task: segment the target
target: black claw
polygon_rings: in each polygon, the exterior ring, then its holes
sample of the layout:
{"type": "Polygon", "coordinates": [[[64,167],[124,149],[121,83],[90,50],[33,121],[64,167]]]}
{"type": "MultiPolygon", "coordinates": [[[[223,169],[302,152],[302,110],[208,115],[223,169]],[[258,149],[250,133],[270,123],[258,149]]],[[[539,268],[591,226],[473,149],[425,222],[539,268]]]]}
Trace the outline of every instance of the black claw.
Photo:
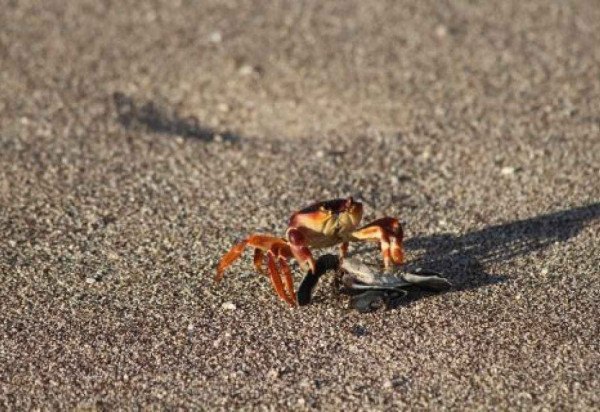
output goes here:
{"type": "Polygon", "coordinates": [[[303,306],[309,304],[311,300],[313,291],[321,276],[330,270],[336,270],[339,266],[339,259],[337,256],[330,254],[326,254],[319,257],[316,262],[316,269],[314,274],[310,269],[302,281],[297,292],[297,301],[299,306],[303,306]]]}

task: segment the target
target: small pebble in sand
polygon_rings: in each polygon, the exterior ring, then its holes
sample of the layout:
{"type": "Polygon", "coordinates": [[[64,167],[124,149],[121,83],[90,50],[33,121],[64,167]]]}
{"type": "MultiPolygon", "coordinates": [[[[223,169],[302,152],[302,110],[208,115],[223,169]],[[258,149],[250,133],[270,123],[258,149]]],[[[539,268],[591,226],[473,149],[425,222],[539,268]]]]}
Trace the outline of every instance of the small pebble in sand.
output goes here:
{"type": "Polygon", "coordinates": [[[226,302],[222,304],[222,308],[226,310],[236,310],[237,308],[235,304],[231,302],[226,302]]]}
{"type": "Polygon", "coordinates": [[[240,75],[244,76],[248,76],[254,74],[256,70],[255,69],[253,66],[247,64],[243,64],[239,69],[239,71],[240,75]]]}
{"type": "Polygon", "coordinates": [[[442,38],[447,36],[448,32],[448,28],[444,25],[439,24],[435,29],[435,34],[438,38],[442,38]]]}
{"type": "Polygon", "coordinates": [[[221,112],[226,113],[230,111],[231,110],[230,106],[226,103],[220,103],[217,105],[217,109],[221,112]]]}
{"type": "Polygon", "coordinates": [[[220,43],[222,40],[222,35],[220,32],[216,31],[214,32],[212,32],[209,36],[209,41],[213,43],[220,43]]]}
{"type": "Polygon", "coordinates": [[[510,166],[506,166],[501,169],[500,173],[505,176],[512,175],[518,170],[514,167],[510,166]]]}

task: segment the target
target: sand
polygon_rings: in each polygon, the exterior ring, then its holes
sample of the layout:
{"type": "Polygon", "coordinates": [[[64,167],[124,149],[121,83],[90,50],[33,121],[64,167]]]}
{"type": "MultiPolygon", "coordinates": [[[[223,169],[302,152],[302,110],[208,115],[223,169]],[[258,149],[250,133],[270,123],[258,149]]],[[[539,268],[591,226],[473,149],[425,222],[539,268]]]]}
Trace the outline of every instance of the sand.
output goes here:
{"type": "MultiPolygon", "coordinates": [[[[258,1],[66,2],[3,1],[0,18],[0,409],[124,409],[411,410],[599,410],[600,172],[600,8],[595,1],[466,2],[258,1]],[[212,280],[220,255],[249,232],[284,234],[290,213],[315,201],[351,195],[365,202],[365,221],[386,215],[399,217],[405,227],[407,263],[441,271],[455,286],[448,293],[423,295],[392,310],[361,314],[348,308],[348,299],[333,292],[330,278],[322,279],[310,306],[290,310],[273,292],[267,278],[253,273],[250,252],[232,266],[218,286],[212,280]]],[[[376,245],[351,245],[350,253],[367,263],[381,262],[376,245]]],[[[296,284],[303,277],[294,263],[296,284]]]]}

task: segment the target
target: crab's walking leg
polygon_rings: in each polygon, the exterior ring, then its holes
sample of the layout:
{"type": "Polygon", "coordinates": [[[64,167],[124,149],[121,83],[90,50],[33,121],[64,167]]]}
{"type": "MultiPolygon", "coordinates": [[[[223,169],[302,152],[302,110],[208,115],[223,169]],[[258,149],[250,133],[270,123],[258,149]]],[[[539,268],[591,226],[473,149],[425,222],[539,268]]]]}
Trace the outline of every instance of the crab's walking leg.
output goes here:
{"type": "Polygon", "coordinates": [[[295,295],[292,275],[287,260],[293,256],[290,246],[285,239],[268,235],[253,234],[234,246],[223,256],[218,265],[215,280],[220,281],[226,268],[241,256],[246,246],[255,247],[253,262],[256,271],[269,276],[276,292],[280,298],[292,306],[296,306],[296,295],[295,295]],[[265,258],[267,262],[268,273],[263,269],[263,265],[265,258]]]}
{"type": "Polygon", "coordinates": [[[254,253],[253,262],[255,269],[258,273],[267,275],[263,267],[264,255],[264,254],[263,250],[257,248],[254,253]]]}
{"type": "Polygon", "coordinates": [[[218,265],[217,269],[217,273],[215,277],[215,282],[220,282],[223,276],[225,269],[232,264],[235,260],[239,258],[243,252],[249,240],[247,239],[233,246],[221,259],[218,265]]]}
{"type": "Polygon", "coordinates": [[[222,279],[224,271],[237,259],[241,256],[246,246],[254,247],[256,251],[254,257],[254,265],[258,272],[265,273],[259,260],[264,259],[264,251],[266,251],[273,247],[273,245],[287,245],[285,239],[268,235],[253,234],[247,237],[246,239],[235,245],[222,257],[217,267],[217,273],[214,280],[218,282],[222,279]]]}
{"type": "Polygon", "coordinates": [[[294,228],[289,228],[286,234],[290,245],[292,254],[296,259],[300,265],[305,271],[311,270],[314,274],[316,269],[316,264],[314,259],[311,253],[306,244],[306,241],[304,236],[298,229],[294,228]]]}
{"type": "Polygon", "coordinates": [[[296,303],[297,299],[294,289],[294,284],[292,274],[289,266],[285,257],[279,254],[278,259],[279,266],[282,272],[283,272],[285,285],[287,290],[287,294],[291,297],[292,302],[296,303]]]}
{"type": "Polygon", "coordinates": [[[272,249],[267,252],[267,262],[271,281],[276,292],[280,298],[292,306],[295,306],[295,300],[292,300],[291,297],[286,294],[280,273],[279,273],[276,262],[276,257],[272,249]]]}
{"type": "Polygon", "coordinates": [[[389,237],[391,241],[390,244],[390,248],[392,261],[396,264],[401,265],[404,261],[404,253],[402,241],[402,235],[398,236],[393,236],[393,235],[389,237]]]}
{"type": "Polygon", "coordinates": [[[383,258],[385,268],[389,267],[391,263],[400,264],[403,262],[404,256],[402,243],[403,235],[402,227],[398,220],[390,217],[386,217],[374,221],[352,233],[350,238],[353,240],[379,241],[383,258]]]}

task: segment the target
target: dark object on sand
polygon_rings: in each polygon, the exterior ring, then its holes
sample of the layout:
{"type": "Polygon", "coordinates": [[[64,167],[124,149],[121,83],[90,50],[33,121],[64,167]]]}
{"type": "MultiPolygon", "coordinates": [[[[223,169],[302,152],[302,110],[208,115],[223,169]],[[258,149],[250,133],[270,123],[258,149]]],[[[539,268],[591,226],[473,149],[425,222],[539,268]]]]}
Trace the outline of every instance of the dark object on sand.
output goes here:
{"type": "Polygon", "coordinates": [[[338,256],[327,254],[320,257],[317,261],[317,269],[315,273],[309,272],[302,281],[297,294],[298,304],[302,306],[310,303],[313,291],[320,277],[329,270],[336,270],[342,285],[341,292],[352,295],[349,306],[362,313],[371,312],[385,306],[389,308],[396,306],[399,300],[407,296],[412,290],[421,289],[436,291],[448,290],[452,284],[439,273],[418,268],[416,273],[397,272],[392,275],[378,272],[376,268],[362,263],[355,259],[345,258],[341,265],[338,256]]]}

